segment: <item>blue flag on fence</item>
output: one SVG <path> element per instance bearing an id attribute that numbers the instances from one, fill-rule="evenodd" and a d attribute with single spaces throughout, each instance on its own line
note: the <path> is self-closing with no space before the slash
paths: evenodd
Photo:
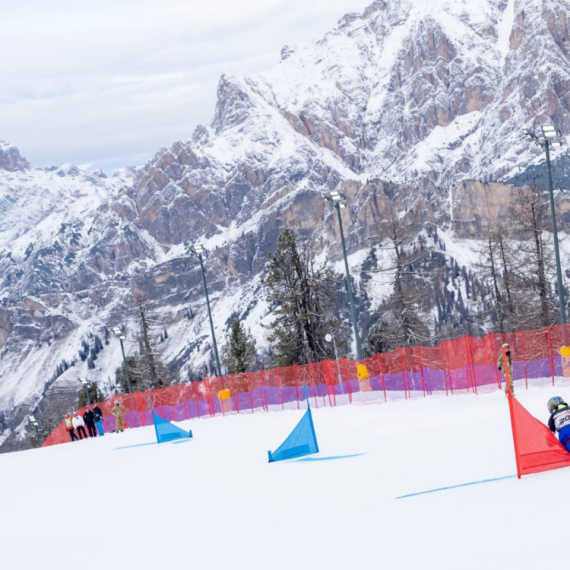
<path id="1" fill-rule="evenodd" d="M 192 431 L 186 431 L 160 417 L 153 413 L 153 418 L 156 434 L 158 444 L 159 443 L 192 437 Z"/>
<path id="2" fill-rule="evenodd" d="M 289 436 L 275 452 L 268 451 L 269 462 L 272 462 L 299 457 L 320 452 L 319 450 L 313 423 L 310 406 L 307 411 Z"/>

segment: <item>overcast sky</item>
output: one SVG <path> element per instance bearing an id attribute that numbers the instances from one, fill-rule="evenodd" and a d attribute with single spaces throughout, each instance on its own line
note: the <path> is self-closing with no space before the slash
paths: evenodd
<path id="1" fill-rule="evenodd" d="M 209 122 L 213 116 L 217 82 L 222 73 L 246 76 L 267 70 L 278 63 L 282 46 L 317 38 L 330 29 L 346 12 L 360 12 L 373 0 L 148 0 L 0 0 L 0 138 L 19 147 L 23 155 L 35 165 L 72 163 L 111 171 L 129 164 L 141 165 L 161 147 L 190 138 L 195 126 Z"/>

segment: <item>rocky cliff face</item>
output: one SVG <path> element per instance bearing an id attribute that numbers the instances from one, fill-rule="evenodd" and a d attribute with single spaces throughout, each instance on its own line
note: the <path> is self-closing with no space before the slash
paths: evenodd
<path id="1" fill-rule="evenodd" d="M 11 172 L 18 171 L 22 171 L 28 169 L 31 165 L 23 158 L 22 158 L 17 148 L 0 141 L 0 170 L 11 171 Z"/>
<path id="2" fill-rule="evenodd" d="M 170 336 L 163 346 L 164 359 L 183 376 L 210 364 L 211 351 L 198 265 L 184 254 L 183 241 L 199 241 L 212 251 L 206 266 L 217 334 L 223 346 L 227 321 L 234 313 L 243 317 L 264 346 L 264 331 L 258 325 L 270 319 L 259 284 L 264 266 L 280 232 L 287 227 L 315 239 L 320 251 L 340 263 L 338 224 L 320 193 L 340 187 L 351 205 L 342 213 L 352 267 L 363 306 L 372 310 L 388 291 L 363 276 L 374 246 L 383 240 L 383 221 L 391 203 L 399 210 L 421 209 L 428 221 L 442 229 L 440 235 L 461 265 L 471 263 L 467 241 L 454 249 L 454 240 L 478 237 L 490 219 L 504 217 L 505 204 L 514 194 L 511 187 L 497 183 L 541 159 L 520 132 L 551 118 L 566 135 L 569 131 L 568 2 L 561 0 L 377 0 L 361 14 L 348 14 L 322 39 L 282 51 L 282 61 L 273 71 L 253 78 L 221 77 L 213 122 L 197 128 L 191 139 L 161 150 L 144 167 L 121 172 L 110 178 L 69 166 L 35 169 L 12 147 L 0 142 L 0 412 L 4 413 L 0 443 L 23 427 L 25 413 L 56 392 L 70 399 L 78 388 L 77 378 L 86 375 L 110 391 L 114 370 L 121 358 L 116 340 L 104 337 L 106 326 L 123 323 L 128 332 L 127 352 L 138 351 L 132 292 L 147 295 L 157 334 L 166 327 Z M 96 336 L 106 339 L 91 370 L 81 356 L 85 345 L 93 349 Z"/>

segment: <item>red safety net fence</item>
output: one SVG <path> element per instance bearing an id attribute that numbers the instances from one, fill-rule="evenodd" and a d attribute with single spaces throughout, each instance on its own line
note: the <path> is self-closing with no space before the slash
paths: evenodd
<path id="1" fill-rule="evenodd" d="M 570 365 L 566 367 L 560 348 L 570 343 L 570 324 L 536 330 L 505 334 L 491 333 L 478 337 L 465 336 L 443 341 L 436 345 L 401 348 L 385 353 L 380 353 L 360 361 L 353 361 L 344 358 L 205 379 L 201 381 L 140 393 L 115 396 L 100 404 L 104 417 L 103 425 L 106 431 L 114 430 L 114 418 L 110 411 L 117 398 L 126 409 L 126 427 L 152 425 L 151 402 L 157 413 L 166 420 L 173 421 L 264 411 L 300 408 L 305 398 L 304 385 L 314 407 L 345 405 L 355 401 L 387 401 L 460 393 L 478 393 L 502 389 L 505 379 L 495 364 L 504 343 L 509 343 L 511 349 L 515 390 L 541 384 L 570 385 Z M 63 421 L 42 444 L 47 446 L 70 441 Z"/>

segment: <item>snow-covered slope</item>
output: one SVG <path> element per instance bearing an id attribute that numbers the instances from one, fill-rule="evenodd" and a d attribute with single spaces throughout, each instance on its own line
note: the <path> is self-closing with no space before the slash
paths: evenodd
<path id="1" fill-rule="evenodd" d="M 298 460 L 267 464 L 267 450 L 277 448 L 303 414 L 301 410 L 204 419 L 180 424 L 193 430 L 194 440 L 156 445 L 152 426 L 102 438 L 0 456 L 2 560 L 9 568 L 56 570 L 71 563 L 93 570 L 104 564 L 144 570 L 188 564 L 208 568 L 263 569 L 364 568 L 466 570 L 535 570 L 545 565 L 545 555 L 565 542 L 566 527 L 551 518 L 566 494 L 568 469 L 474 485 L 398 500 L 401 495 L 517 474 L 505 394 L 453 396 L 423 400 L 312 409 L 321 453 Z M 544 422 L 547 418 L 545 402 L 556 393 L 569 400 L 568 388 L 534 388 L 519 395 L 520 402 Z M 100 537 L 105 547 L 90 549 L 86 545 L 94 534 Z"/>
<path id="2" fill-rule="evenodd" d="M 537 161 L 537 155 L 520 134 L 523 127 L 551 120 L 566 134 L 570 132 L 567 94 L 570 83 L 568 14 L 570 10 L 567 0 L 376 0 L 361 14 L 349 14 L 325 37 L 283 51 L 283 61 L 272 71 L 254 78 L 221 77 L 213 122 L 197 128 L 191 139 L 160 150 L 146 166 L 107 178 L 69 166 L 34 168 L 8 143 L 0 144 L 0 247 L 0 443 L 14 430 L 21 431 L 27 413 L 56 389 L 73 392 L 79 377 L 84 375 L 109 388 L 121 355 L 115 340 L 107 337 L 93 369 L 78 357 L 86 342 L 89 354 L 109 326 L 120 323 L 128 329 L 127 352 L 138 352 L 132 293 L 145 295 L 155 322 L 155 338 L 166 327 L 170 336 L 163 346 L 164 359 L 186 379 L 191 372 L 208 372 L 212 357 L 198 265 L 184 254 L 183 241 L 199 241 L 212 250 L 207 266 L 217 336 L 223 346 L 228 321 L 234 314 L 244 318 L 263 348 L 266 332 L 258 325 L 270 318 L 260 290 L 261 273 L 280 232 L 288 226 L 304 237 L 313 237 L 321 255 L 340 261 L 338 225 L 320 192 L 340 187 L 351 202 L 343 216 L 352 269 L 362 301 L 364 325 L 388 291 L 374 280 L 364 280 L 362 267 L 383 237 L 380 226 L 390 203 L 401 211 L 421 210 L 430 224 L 439 226 L 450 251 L 459 251 L 465 258 L 453 259 L 432 239 L 429 249 L 470 268 L 473 245 L 456 242 L 457 221 L 469 220 L 461 197 L 468 195 L 471 206 L 485 194 L 509 195 L 504 187 L 471 184 L 470 179 L 491 180 L 507 177 Z"/>

